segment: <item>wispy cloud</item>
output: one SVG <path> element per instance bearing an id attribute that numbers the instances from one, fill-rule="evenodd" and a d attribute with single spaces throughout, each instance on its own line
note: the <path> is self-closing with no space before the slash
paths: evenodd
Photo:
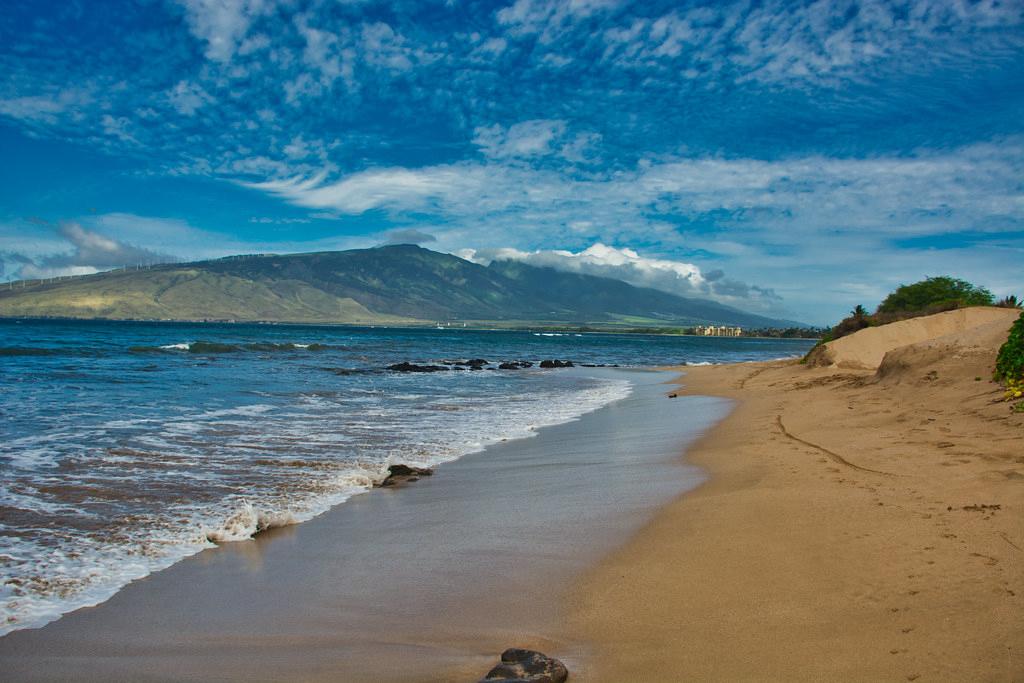
<path id="1" fill-rule="evenodd" d="M 1018 180 L 1024 173 L 1024 143 L 1015 139 L 945 151 L 922 150 L 913 155 L 847 159 L 815 156 L 777 160 L 706 158 L 680 158 L 641 163 L 629 173 L 582 177 L 512 164 L 467 162 L 414 169 L 401 168 L 373 169 L 330 180 L 325 172 L 314 177 L 251 183 L 247 186 L 279 196 L 296 205 L 359 214 L 376 208 L 393 212 L 434 211 L 438 218 L 465 224 L 494 219 L 497 212 L 507 212 L 521 230 L 550 231 L 582 215 L 609 228 L 615 225 L 645 225 L 671 215 L 683 227 L 713 218 L 719 228 L 747 225 L 759 228 L 780 227 L 805 235 L 837 230 L 877 231 L 890 236 L 943 232 L 970 228 L 993 231 L 1017 229 L 1024 223 Z M 531 142 L 528 151 L 548 149 L 548 143 Z"/>
<path id="2" fill-rule="evenodd" d="M 176 260 L 173 256 L 156 252 L 119 241 L 83 227 L 77 222 L 66 222 L 53 227 L 56 234 L 67 246 L 67 250 L 34 258 L 26 254 L 15 252 L 7 254 L 7 260 L 14 260 L 18 265 L 18 276 L 22 278 L 48 278 L 57 276 L 89 274 L 122 266 L 170 262 Z"/>

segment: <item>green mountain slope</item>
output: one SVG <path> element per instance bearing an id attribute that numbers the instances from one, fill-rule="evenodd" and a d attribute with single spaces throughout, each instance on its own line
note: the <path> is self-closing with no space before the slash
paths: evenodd
<path id="1" fill-rule="evenodd" d="M 792 323 L 749 314 L 713 302 L 683 298 L 651 289 L 639 288 L 614 279 L 567 273 L 513 262 L 497 262 L 488 267 L 408 244 L 370 249 L 290 255 L 242 256 L 186 264 L 166 265 L 138 271 L 118 271 L 48 283 L 19 284 L 0 289 L 0 316 L 133 319 L 220 320 L 370 324 L 407 324 L 447 320 L 482 321 L 680 325 L 713 323 L 758 327 L 788 326 Z"/>

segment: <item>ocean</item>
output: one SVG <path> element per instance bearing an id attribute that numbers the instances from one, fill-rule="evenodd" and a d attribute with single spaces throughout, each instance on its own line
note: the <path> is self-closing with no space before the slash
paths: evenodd
<path id="1" fill-rule="evenodd" d="M 1 321 L 0 338 L 0 633 L 43 625 L 69 611 L 106 600 L 124 585 L 216 544 L 248 539 L 259 530 L 306 521 L 379 483 L 393 462 L 432 467 L 503 441 L 529 437 L 542 427 L 568 422 L 630 395 L 636 374 L 583 365 L 632 367 L 736 362 L 798 356 L 813 342 L 796 340 L 426 329 L 365 328 L 285 325 L 37 321 Z M 403 362 L 457 368 L 435 372 L 396 372 L 387 367 Z M 550 369 L 538 367 L 546 359 L 572 360 L 576 367 Z M 532 363 L 531 367 L 498 370 L 499 363 Z M 474 358 L 488 361 L 479 371 L 462 364 Z"/>

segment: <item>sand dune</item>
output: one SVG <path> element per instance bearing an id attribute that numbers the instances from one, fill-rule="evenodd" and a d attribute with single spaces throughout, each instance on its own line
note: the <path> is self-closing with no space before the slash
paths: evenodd
<path id="1" fill-rule="evenodd" d="M 591 643 L 593 660 L 581 678 L 605 681 L 731 680 L 958 681 L 1024 681 L 1024 415 L 1010 413 L 991 377 L 995 353 L 1017 311 L 970 309 L 859 332 L 832 345 L 838 366 L 814 367 L 782 362 L 686 369 L 685 392 L 738 398 L 738 409 L 690 452 L 688 459 L 710 470 L 710 482 L 672 504 L 633 541 L 581 581 L 570 608 L 573 633 Z"/>
<path id="2" fill-rule="evenodd" d="M 808 360 L 810 365 L 818 367 L 831 366 L 847 369 L 873 370 L 879 367 L 886 353 L 908 345 L 924 343 L 951 346 L 968 346 L 991 345 L 993 336 L 1001 334 L 1004 341 L 1006 331 L 1019 314 L 1019 310 L 993 307 L 970 307 L 897 322 L 877 327 L 867 328 L 856 333 L 828 343 L 816 349 Z"/>

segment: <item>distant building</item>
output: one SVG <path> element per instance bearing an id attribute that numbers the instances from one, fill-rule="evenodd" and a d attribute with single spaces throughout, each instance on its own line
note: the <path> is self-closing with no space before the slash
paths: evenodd
<path id="1" fill-rule="evenodd" d="M 695 334 L 701 336 L 713 336 L 738 337 L 742 335 L 742 328 L 738 327 L 720 326 L 715 326 L 697 326 L 695 329 Z"/>

